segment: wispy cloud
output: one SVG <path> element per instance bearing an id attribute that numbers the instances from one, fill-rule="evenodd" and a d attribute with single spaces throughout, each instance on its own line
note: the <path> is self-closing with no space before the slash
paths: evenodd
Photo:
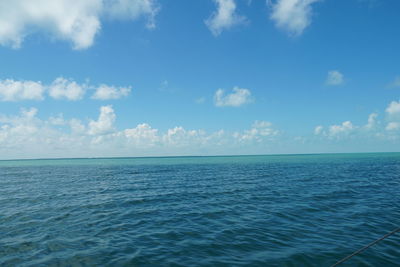
<path id="1" fill-rule="evenodd" d="M 393 88 L 400 87 L 400 76 L 397 76 L 389 85 L 389 87 Z"/>
<path id="2" fill-rule="evenodd" d="M 213 12 L 211 16 L 205 21 L 205 23 L 212 33 L 213 35 L 217 36 L 221 34 L 223 30 L 227 30 L 234 26 L 245 23 L 247 19 L 243 16 L 236 14 L 236 4 L 234 0 L 214 0 L 217 5 L 217 11 Z"/>
<path id="3" fill-rule="evenodd" d="M 252 102 L 253 100 L 250 90 L 243 88 L 235 87 L 232 89 L 232 93 L 225 94 L 225 91 L 222 89 L 218 89 L 215 93 L 214 98 L 214 102 L 217 107 L 239 107 Z"/>
<path id="4" fill-rule="evenodd" d="M 324 127 L 320 125 L 319 125 L 315 127 L 314 132 L 315 135 L 320 135 L 323 131 Z"/>
<path id="5" fill-rule="evenodd" d="M 326 84 L 330 86 L 335 86 L 340 85 L 344 83 L 344 76 L 340 71 L 336 70 L 332 70 L 328 72 L 328 75 L 326 80 Z"/>
<path id="6" fill-rule="evenodd" d="M 195 102 L 198 104 L 203 104 L 206 100 L 206 98 L 204 97 L 200 97 L 196 99 L 195 98 Z"/>
<path id="7" fill-rule="evenodd" d="M 145 15 L 147 18 L 147 22 L 146 26 L 151 29 L 155 27 L 155 17 L 160 9 L 160 5 L 154 0 L 104 0 L 104 12 L 108 14 L 111 18 L 123 20 L 134 20 L 140 16 Z"/>

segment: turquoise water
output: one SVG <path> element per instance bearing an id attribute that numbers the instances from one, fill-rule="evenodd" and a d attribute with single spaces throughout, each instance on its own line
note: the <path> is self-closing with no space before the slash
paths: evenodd
<path id="1" fill-rule="evenodd" d="M 286 155 L 266 156 L 139 158 L 35 160 L 0 161 L 0 266 L 328 266 L 340 259 L 397 227 L 400 222 L 400 153 L 383 153 L 377 154 Z M 342 266 L 400 266 L 400 233 L 371 248 Z"/>

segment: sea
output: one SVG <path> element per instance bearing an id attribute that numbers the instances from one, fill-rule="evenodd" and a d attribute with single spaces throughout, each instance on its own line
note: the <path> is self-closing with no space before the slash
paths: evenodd
<path id="1" fill-rule="evenodd" d="M 0 161 L 0 266 L 330 266 L 341 259 L 400 226 L 400 153 L 367 153 L 363 154 L 326 154 L 292 155 L 190 157 L 63 159 L 17 160 Z M 371 247 L 339 266 L 400 266 L 400 232 Z"/>

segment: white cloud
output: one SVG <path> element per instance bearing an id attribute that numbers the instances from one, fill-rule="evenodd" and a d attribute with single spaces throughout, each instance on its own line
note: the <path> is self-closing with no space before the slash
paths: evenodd
<path id="1" fill-rule="evenodd" d="M 392 132 L 400 129 L 400 121 L 399 123 L 400 115 L 400 101 L 392 101 L 385 110 L 388 115 L 388 119 L 389 121 L 385 128 L 387 131 L 391 131 Z"/>
<path id="2" fill-rule="evenodd" d="M 72 101 L 82 100 L 87 90 L 95 90 L 95 91 L 91 98 L 93 99 L 102 100 L 118 99 L 127 96 L 131 91 L 131 87 L 119 87 L 102 84 L 96 87 L 85 83 L 80 84 L 71 79 L 67 79 L 62 77 L 57 77 L 51 84 L 47 85 L 34 81 L 17 81 L 10 79 L 0 80 L 0 101 L 12 101 L 35 100 L 43 100 L 45 92 L 51 97 L 55 99 L 64 99 Z"/>
<path id="3" fill-rule="evenodd" d="M 132 143 L 135 145 L 140 147 L 145 146 L 154 146 L 159 143 L 160 139 L 158 135 L 158 131 L 157 129 L 153 129 L 150 125 L 146 123 L 142 123 L 131 129 L 127 129 L 123 131 L 125 135 L 128 140 L 128 142 Z"/>
<path id="4" fill-rule="evenodd" d="M 172 127 L 162 132 L 147 123 L 141 123 L 136 126 L 119 130 L 115 126 L 116 114 L 111 106 L 102 106 L 97 119 L 80 120 L 75 118 L 66 118 L 62 113 L 42 121 L 38 116 L 38 110 L 34 108 L 22 109 L 20 114 L 15 116 L 0 115 L 0 158 L 65 157 L 87 157 L 181 155 L 239 154 L 270 153 L 293 153 L 296 146 L 304 146 L 305 151 L 312 152 L 318 143 L 327 149 L 320 152 L 328 152 L 330 144 L 340 150 L 331 150 L 339 153 L 342 148 L 356 144 L 363 148 L 365 144 L 373 145 L 369 149 L 381 149 L 381 144 L 390 150 L 400 139 L 400 121 L 390 121 L 383 126 L 378 120 L 377 113 L 373 113 L 368 116 L 368 123 L 357 127 L 350 120 L 336 125 L 326 126 L 319 125 L 313 130 L 317 137 L 289 136 L 277 129 L 269 121 L 255 121 L 249 129 L 239 130 L 233 133 L 222 130 L 209 133 L 201 129 L 187 129 L 181 126 Z M 284 150 L 288 146 L 292 150 Z"/>
<path id="5" fill-rule="evenodd" d="M 329 135 L 333 137 L 334 136 L 336 136 L 340 134 L 347 134 L 351 132 L 351 131 L 355 129 L 354 125 L 350 122 L 352 121 L 346 121 L 339 125 L 331 125 L 329 128 Z"/>
<path id="6" fill-rule="evenodd" d="M 386 127 L 385 129 L 389 131 L 399 130 L 400 128 L 400 122 L 389 122 Z"/>
<path id="7" fill-rule="evenodd" d="M 186 129 L 182 126 L 172 127 L 161 132 L 147 123 L 141 123 L 134 127 L 118 130 L 115 126 L 116 114 L 111 106 L 102 106 L 97 119 L 80 120 L 75 118 L 66 118 L 62 113 L 44 120 L 38 118 L 38 110 L 34 108 L 22 109 L 19 115 L 14 116 L 0 115 L 0 158 L 65 157 L 136 156 L 238 154 L 271 153 L 293 153 L 296 146 L 304 146 L 304 150 L 296 150 L 300 152 L 307 151 L 311 153 L 318 143 L 325 148 L 320 152 L 328 152 L 330 144 L 339 149 L 330 151 L 339 152 L 343 149 L 350 152 L 352 144 L 358 144 L 359 148 L 368 147 L 368 150 L 394 149 L 400 140 L 400 121 L 394 119 L 383 125 L 378 119 L 377 113 L 371 113 L 368 117 L 368 122 L 360 126 L 354 125 L 350 120 L 336 125 L 325 126 L 319 125 L 314 130 L 315 138 L 300 136 L 289 136 L 277 129 L 269 121 L 255 121 L 249 129 L 239 130 L 233 133 L 222 130 L 209 133 L 201 129 Z M 284 150 L 288 146 L 292 150 Z"/>
<path id="8" fill-rule="evenodd" d="M 90 121 L 89 124 L 88 134 L 93 135 L 101 135 L 109 133 L 113 131 L 114 131 L 114 123 L 116 116 L 112 107 L 113 106 L 107 105 L 109 106 L 102 106 L 100 109 L 100 113 L 99 117 L 97 121 Z"/>
<path id="9" fill-rule="evenodd" d="M 369 114 L 366 124 L 358 126 L 353 124 L 351 121 L 344 121 L 343 123 L 336 125 L 331 125 L 327 127 L 320 125 L 314 128 L 314 135 L 337 141 L 352 140 L 352 142 L 366 142 L 387 141 L 400 140 L 400 136 L 396 130 L 400 130 L 400 123 L 396 117 L 390 117 L 390 120 L 384 125 L 378 118 L 378 113 L 373 113 Z M 320 142 L 323 139 L 319 139 Z"/>
<path id="10" fill-rule="evenodd" d="M 291 34 L 295 36 L 301 35 L 305 29 L 311 24 L 312 10 L 311 5 L 320 0 L 277 0 L 273 2 L 267 0 L 267 3 L 271 3 L 272 9 L 272 13 L 270 17 L 275 22 L 278 27 L 287 31 Z"/>
<path id="11" fill-rule="evenodd" d="M 73 1 L 67 0 L 33 0 L 29 1 L 21 0 L 2 0 L 0 6 L 0 43 L 3 45 L 10 45 L 15 48 L 19 47 L 24 39 L 30 32 L 35 31 L 42 30 L 53 35 L 59 39 L 71 41 L 75 49 L 79 49 L 86 48 L 92 45 L 94 37 L 100 28 L 100 23 L 98 15 L 102 8 L 102 2 L 99 0 L 87 0 L 81 1 L 77 0 Z"/>
<path id="12" fill-rule="evenodd" d="M 250 90 L 242 88 L 236 87 L 235 86 L 232 90 L 233 92 L 229 94 L 225 94 L 223 89 L 218 89 L 215 94 L 214 97 L 214 101 L 216 106 L 219 107 L 229 106 L 234 107 L 239 107 L 245 104 L 252 102 L 251 94 Z"/>
<path id="13" fill-rule="evenodd" d="M 333 86 L 340 85 L 344 82 L 344 77 L 342 73 L 337 70 L 331 70 L 333 71 L 329 71 L 328 74 L 326 81 L 326 84 L 329 85 Z"/>
<path id="14" fill-rule="evenodd" d="M 60 78 L 55 79 L 51 85 L 49 87 L 49 94 L 52 98 L 57 99 L 65 99 L 74 101 L 82 99 L 84 95 L 85 91 L 87 87 L 85 84 L 81 85 L 72 80 L 68 80 L 62 77 L 58 77 Z"/>
<path id="15" fill-rule="evenodd" d="M 385 111 L 390 115 L 399 115 L 400 113 L 400 101 L 392 101 L 386 109 Z"/>
<path id="16" fill-rule="evenodd" d="M 66 124 L 66 122 L 63 117 L 63 114 L 59 114 L 58 116 L 54 117 L 50 117 L 49 120 L 48 120 L 51 125 L 61 126 Z"/>
<path id="17" fill-rule="evenodd" d="M 95 92 L 92 97 L 94 99 L 103 100 L 118 99 L 122 97 L 128 96 L 131 91 L 131 87 L 120 87 L 110 86 L 102 84 L 98 87 L 97 87 Z"/>
<path id="18" fill-rule="evenodd" d="M 360 127 L 358 127 L 353 125 L 351 121 L 346 121 L 341 124 L 337 125 L 331 125 L 325 130 L 324 131 L 324 127 L 320 125 L 315 127 L 314 130 L 314 135 L 322 136 L 327 137 L 330 139 L 337 139 L 345 137 L 352 133 Z"/>
<path id="19" fill-rule="evenodd" d="M 279 133 L 280 132 L 272 127 L 272 123 L 265 121 L 255 121 L 252 126 L 249 130 L 246 130 L 242 133 L 237 132 L 233 134 L 233 137 L 240 142 L 245 142 L 252 141 L 261 142 L 266 139 L 270 139 L 278 135 Z"/>
<path id="20" fill-rule="evenodd" d="M 17 81 L 10 79 L 0 80 L 0 101 L 10 101 L 33 100 L 43 100 L 43 94 L 45 89 L 43 85 L 39 82 L 29 81 Z"/>
<path id="21" fill-rule="evenodd" d="M 0 159 L 13 158 L 86 157 L 135 156 L 180 155 L 239 154 L 248 153 L 248 147 L 255 147 L 261 151 L 280 133 L 273 128 L 271 123 L 264 121 L 256 121 L 249 130 L 245 130 L 234 134 L 220 130 L 209 133 L 201 129 L 186 129 L 180 126 L 170 128 L 162 132 L 146 123 L 140 123 L 136 127 L 119 130 L 114 127 L 116 116 L 111 106 L 101 106 L 98 118 L 94 120 L 82 121 L 75 118 L 66 118 L 61 114 L 44 120 L 37 117 L 39 111 L 34 108 L 22 110 L 19 115 L 13 116 L 0 115 Z"/>
<path id="22" fill-rule="evenodd" d="M 371 113 L 368 118 L 368 123 L 364 126 L 366 127 L 364 128 L 371 129 L 375 128 L 377 124 L 377 120 L 378 114 L 376 113 Z"/>
<path id="23" fill-rule="evenodd" d="M 214 0 L 217 5 L 217 11 L 212 13 L 212 15 L 204 22 L 210 30 L 214 36 L 220 35 L 223 30 L 231 29 L 229 28 L 246 22 L 246 17 L 235 14 L 236 8 L 236 4 L 234 0 Z"/>
<path id="24" fill-rule="evenodd" d="M 317 126 L 316 126 L 314 130 L 314 134 L 317 135 L 318 135 L 322 134 L 323 130 L 323 126 L 319 126 L 321 125 Z"/>
<path id="25" fill-rule="evenodd" d="M 86 132 L 86 128 L 85 125 L 83 125 L 81 121 L 77 119 L 72 119 L 69 121 L 69 125 L 71 129 L 73 135 L 74 134 L 78 134 L 76 135 L 84 134 Z"/>
<path id="26" fill-rule="evenodd" d="M 104 10 L 113 18 L 120 19 L 133 20 L 137 18 L 142 15 L 146 15 L 148 19 L 147 26 L 149 28 L 155 28 L 155 17 L 160 9 L 159 5 L 157 4 L 155 0 L 105 0 L 105 6 Z"/>
<path id="27" fill-rule="evenodd" d="M 59 140 L 57 132 L 55 129 L 50 127 L 51 124 L 42 121 L 36 117 L 38 110 L 34 107 L 29 109 L 22 109 L 19 116 L 0 116 L 0 150 L 2 151 L 3 157 L 11 156 L 23 158 L 35 151 L 39 153 L 44 150 L 47 145 L 52 144 L 56 145 Z"/>
<path id="28" fill-rule="evenodd" d="M 28 0 L 2 0 L 0 3 L 0 44 L 15 48 L 19 48 L 27 35 L 38 32 L 43 32 L 57 39 L 69 41 L 73 44 L 73 49 L 85 49 L 92 46 L 95 37 L 101 29 L 101 20 L 103 16 L 120 19 L 134 19 L 141 15 L 149 16 L 149 20 L 148 27 L 154 26 L 154 16 L 157 12 L 158 8 L 154 0 Z"/>
<path id="29" fill-rule="evenodd" d="M 167 130 L 169 131 L 165 134 L 163 135 L 163 139 L 164 143 L 168 145 L 181 146 L 186 146 L 192 143 L 193 145 L 193 141 L 198 140 L 198 137 L 204 134 L 204 132 L 200 130 L 185 130 L 182 126 L 178 126 Z"/>

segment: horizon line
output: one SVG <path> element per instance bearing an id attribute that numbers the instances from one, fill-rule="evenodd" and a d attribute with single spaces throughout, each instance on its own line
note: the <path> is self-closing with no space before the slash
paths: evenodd
<path id="1" fill-rule="evenodd" d="M 20 158 L 4 159 L 0 159 L 0 161 L 18 161 L 41 160 L 65 160 L 94 159 L 92 160 L 99 159 L 130 159 L 165 158 L 184 158 L 195 157 L 199 158 L 210 157 L 238 157 L 261 156 L 293 156 L 300 155 L 304 156 L 311 155 L 324 155 L 347 154 L 389 154 L 400 153 L 400 151 L 394 152 L 386 152 L 380 151 L 382 152 L 327 152 L 305 153 L 285 153 L 263 154 L 232 154 L 210 155 L 180 155 L 172 156 L 174 155 L 156 156 L 126 156 L 96 157 L 71 157 L 37 158 Z"/>

